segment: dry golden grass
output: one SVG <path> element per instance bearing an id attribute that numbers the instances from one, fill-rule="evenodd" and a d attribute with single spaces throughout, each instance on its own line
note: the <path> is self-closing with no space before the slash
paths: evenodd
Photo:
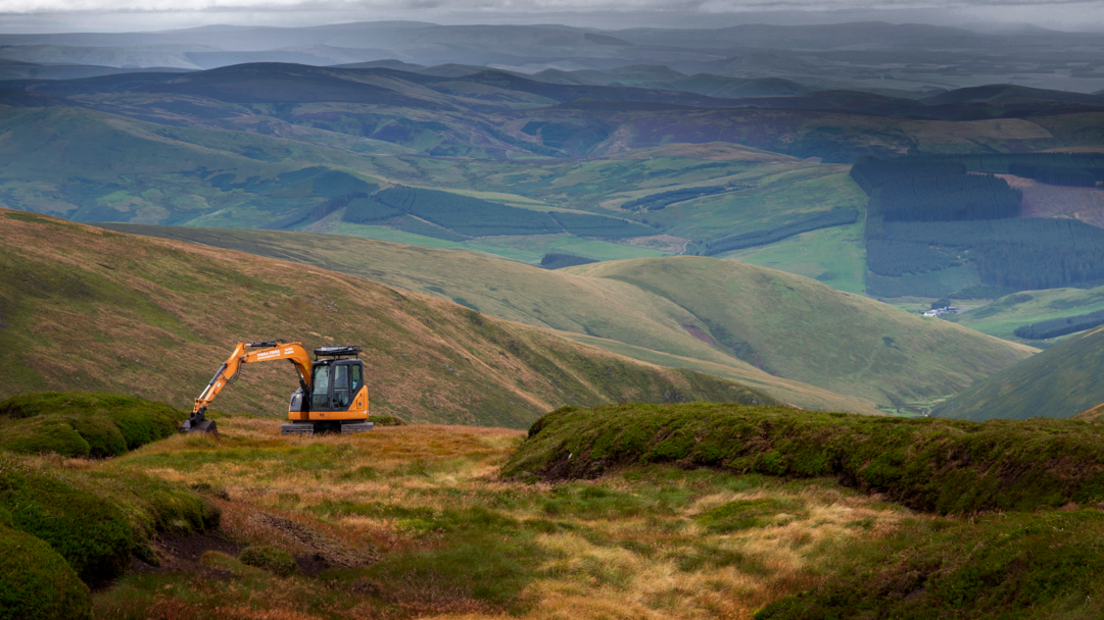
<path id="1" fill-rule="evenodd" d="M 91 467 L 134 467 L 183 484 L 205 483 L 228 492 L 229 500 L 219 499 L 225 533 L 246 543 L 275 545 L 298 555 L 322 554 L 335 567 L 367 566 L 364 577 L 342 587 L 324 577 L 281 580 L 278 587 L 242 572 L 227 585 L 232 603 L 214 605 L 209 585 L 193 585 L 191 594 L 159 595 L 151 618 L 413 618 L 488 619 L 497 618 L 750 618 L 763 604 L 821 583 L 855 546 L 894 531 L 910 513 L 824 482 L 789 485 L 764 478 L 746 478 L 711 472 L 684 473 L 666 469 L 628 471 L 587 482 L 530 485 L 497 478 L 498 467 L 525 435 L 505 429 L 427 425 L 382 428 L 356 436 L 282 437 L 276 421 L 235 417 L 219 420 L 222 440 L 180 435 L 145 447 L 115 461 Z M 479 539 L 486 553 L 521 547 L 518 590 L 507 601 L 479 595 L 481 577 L 455 578 L 444 568 L 451 548 Z M 719 532 L 708 528 L 701 515 L 732 502 L 784 501 L 803 508 L 770 516 L 760 525 Z M 441 556 L 441 572 L 377 571 L 397 559 Z M 101 617 L 124 617 L 121 591 L 98 594 Z M 480 525 L 480 514 L 500 520 Z"/>

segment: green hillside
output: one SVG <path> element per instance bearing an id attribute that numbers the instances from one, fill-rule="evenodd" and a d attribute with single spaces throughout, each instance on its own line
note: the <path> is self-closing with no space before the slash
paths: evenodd
<path id="1" fill-rule="evenodd" d="M 5 210 L 0 211 L 0 232 L 8 243 L 0 261 L 0 384 L 0 399 L 28 391 L 84 391 L 125 393 L 187 409 L 236 342 L 281 338 L 314 346 L 345 343 L 363 345 L 373 413 L 411 420 L 522 427 L 544 411 L 564 403 L 680 399 L 777 401 L 719 377 L 643 364 L 528 327 L 490 318 L 463 307 L 416 294 L 404 294 L 354 276 L 211 248 L 120 234 L 39 215 Z M 258 364 L 247 367 L 241 379 L 221 396 L 215 408 L 267 416 L 286 416 L 287 398 L 295 386 L 294 373 L 283 365 Z"/>
<path id="2" fill-rule="evenodd" d="M 960 394 L 933 408 L 932 415 L 972 420 L 1001 419 L 1025 419 L 1035 417 L 1068 418 L 1104 402 L 1104 382 L 1101 378 L 1100 360 L 1104 358 L 1104 329 L 1096 329 L 1080 334 L 1076 334 L 1046 350 L 971 387 Z"/>
<path id="3" fill-rule="evenodd" d="M 782 378 L 807 384 L 863 401 L 869 406 L 922 402 L 945 397 L 1030 355 L 1033 349 L 993 338 L 943 321 L 922 318 L 871 300 L 834 290 L 814 280 L 733 261 L 695 257 L 640 259 L 583 265 L 553 272 L 490 257 L 368 240 L 339 240 L 332 236 L 259 231 L 193 229 L 177 227 L 114 226 L 120 230 L 161 236 L 292 260 L 366 277 L 395 287 L 449 299 L 494 316 L 575 333 L 625 355 L 661 364 L 655 353 L 726 367 L 753 382 L 777 373 Z M 806 408 L 824 408 L 825 402 L 806 401 L 762 383 L 755 384 L 778 398 Z M 857 411 L 853 403 L 830 408 Z"/>
<path id="4" fill-rule="evenodd" d="M 881 404 L 925 401 L 953 394 L 975 382 L 1028 357 L 1032 350 L 937 320 L 925 319 L 859 296 L 838 291 L 809 279 L 736 262 L 687 257 L 598 263 L 568 268 L 571 273 L 627 283 L 691 313 L 714 340 L 743 359 L 771 372 Z"/>
<path id="5" fill-rule="evenodd" d="M 320 203 L 337 192 L 362 191 L 371 181 L 349 169 L 358 159 L 349 152 L 279 138 L 201 129 L 171 128 L 79 108 L 55 107 L 12 110 L 0 117 L 0 134 L 6 135 L 0 153 L 7 163 L 0 172 L 0 202 L 10 207 L 61 216 L 78 221 L 133 221 L 155 223 L 206 222 L 237 226 L 258 226 Z"/>

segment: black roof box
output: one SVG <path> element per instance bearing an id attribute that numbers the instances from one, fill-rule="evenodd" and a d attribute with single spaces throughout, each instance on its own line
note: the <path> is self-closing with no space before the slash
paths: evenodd
<path id="1" fill-rule="evenodd" d="M 358 355 L 362 351 L 361 347 L 352 345 L 343 345 L 341 346 L 335 346 L 319 347 L 314 350 L 315 357 L 338 357 Z"/>

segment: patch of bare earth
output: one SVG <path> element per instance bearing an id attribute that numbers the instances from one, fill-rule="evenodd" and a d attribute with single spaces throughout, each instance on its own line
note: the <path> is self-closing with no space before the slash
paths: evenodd
<path id="1" fill-rule="evenodd" d="M 1097 227 L 1104 227 L 1104 190 L 1097 188 L 1072 187 L 1049 185 L 1025 178 L 1012 175 L 996 175 L 1008 182 L 1010 186 L 1021 190 L 1023 194 L 1023 217 L 1048 218 L 1072 218 Z"/>
<path id="2" fill-rule="evenodd" d="M 668 252 L 680 253 L 684 252 L 689 241 L 688 239 L 676 237 L 671 235 L 656 235 L 652 236 L 630 238 L 622 241 L 625 245 Z"/>

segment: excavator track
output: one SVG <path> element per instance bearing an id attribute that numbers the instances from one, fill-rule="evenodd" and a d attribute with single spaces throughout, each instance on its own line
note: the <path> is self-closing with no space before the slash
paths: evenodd
<path id="1" fill-rule="evenodd" d="M 286 435 L 309 435 L 320 434 L 326 432 L 339 432 L 344 435 L 347 434 L 353 434 L 371 431 L 374 427 L 374 423 L 370 422 L 342 423 L 340 424 L 326 423 L 300 422 L 284 424 L 281 427 L 281 434 Z"/>

